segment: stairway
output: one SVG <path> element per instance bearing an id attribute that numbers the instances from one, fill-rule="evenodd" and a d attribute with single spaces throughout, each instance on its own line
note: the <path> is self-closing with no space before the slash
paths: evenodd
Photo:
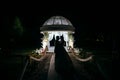
<path id="1" fill-rule="evenodd" d="M 47 80 L 47 76 L 49 67 L 50 61 L 52 54 L 47 53 L 45 58 L 41 61 L 33 61 L 30 65 L 30 62 L 27 67 L 24 75 L 22 80 Z"/>

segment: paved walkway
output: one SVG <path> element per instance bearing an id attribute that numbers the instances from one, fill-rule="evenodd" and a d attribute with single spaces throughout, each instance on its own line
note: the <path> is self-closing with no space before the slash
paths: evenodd
<path id="1" fill-rule="evenodd" d="M 55 70 L 55 54 L 53 54 L 51 58 L 50 63 L 48 74 L 48 79 L 46 80 L 61 80 L 60 77 Z"/>
<path id="2" fill-rule="evenodd" d="M 62 80 L 60 75 L 58 75 L 55 69 L 55 55 L 54 53 L 50 54 L 52 53 L 48 54 L 45 54 L 48 56 L 46 57 L 42 60 L 38 62 L 34 62 L 36 63 L 30 66 L 28 66 L 27 70 L 23 78 L 23 80 Z M 76 59 L 72 54 L 69 54 L 69 56 L 72 61 L 75 71 L 74 75 L 75 73 L 74 79 L 71 80 L 105 80 L 102 76 L 94 62 L 81 62 L 81 61 Z M 71 75 L 70 78 L 69 80 L 71 79 Z M 66 80 L 68 80 L 67 78 Z"/>

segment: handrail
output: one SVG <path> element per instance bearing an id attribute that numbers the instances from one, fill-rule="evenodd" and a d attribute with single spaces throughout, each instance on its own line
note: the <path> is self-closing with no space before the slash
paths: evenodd
<path id="1" fill-rule="evenodd" d="M 110 80 L 108 76 L 103 70 L 98 61 L 96 59 L 95 63 L 97 66 L 99 70 L 103 76 L 106 80 Z"/>
<path id="2" fill-rule="evenodd" d="M 26 63 L 24 67 L 19 80 L 22 80 L 27 67 L 29 62 L 29 60 L 27 58 Z"/>
<path id="3" fill-rule="evenodd" d="M 92 55 L 84 59 L 78 57 L 73 54 L 73 55 L 76 59 L 80 61 L 85 62 L 92 60 L 94 55 Z"/>
<path id="4" fill-rule="evenodd" d="M 92 60 L 94 55 L 92 55 L 84 59 L 80 58 L 76 56 L 75 55 L 74 49 L 72 47 L 71 52 L 74 54 L 72 54 L 76 59 L 80 61 L 85 62 Z"/>
<path id="5" fill-rule="evenodd" d="M 38 58 L 40 59 L 30 56 L 30 59 L 37 61 L 40 61 L 44 59 L 45 55 L 43 55 L 43 57 Z"/>

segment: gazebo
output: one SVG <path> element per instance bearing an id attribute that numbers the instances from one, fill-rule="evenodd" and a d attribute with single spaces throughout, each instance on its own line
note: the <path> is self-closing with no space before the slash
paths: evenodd
<path id="1" fill-rule="evenodd" d="M 45 50 L 46 50 L 47 47 L 47 51 L 50 52 L 54 52 L 54 43 L 56 39 L 56 36 L 63 36 L 64 37 L 65 45 L 64 46 L 67 52 L 69 48 L 74 48 L 74 39 L 73 35 L 75 31 L 75 29 L 69 20 L 62 16 L 54 16 L 50 18 L 46 21 L 45 22 L 42 26 L 41 28 L 40 26 L 40 33 L 42 33 L 44 35 L 42 39 L 42 49 Z"/>

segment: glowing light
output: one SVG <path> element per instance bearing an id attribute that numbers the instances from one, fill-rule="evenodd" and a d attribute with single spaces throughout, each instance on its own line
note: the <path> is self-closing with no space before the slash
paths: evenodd
<path id="1" fill-rule="evenodd" d="M 69 45 L 70 46 L 73 48 L 73 42 L 70 38 Z"/>
<path id="2" fill-rule="evenodd" d="M 45 38 L 43 41 L 43 49 L 45 49 L 47 45 L 47 40 Z"/>
<path id="3" fill-rule="evenodd" d="M 74 52 L 78 54 L 79 52 L 80 54 L 79 48 L 74 48 Z"/>
<path id="4" fill-rule="evenodd" d="M 54 16 L 50 18 L 46 21 L 45 22 L 41 28 L 40 28 L 42 32 L 41 32 L 44 36 L 42 39 L 42 47 L 44 51 L 47 45 L 48 49 L 49 52 L 49 50 L 53 50 L 52 46 L 49 44 L 53 44 L 49 42 L 54 38 L 56 41 L 56 36 L 60 36 L 58 37 L 63 36 L 64 38 L 65 43 L 66 41 L 66 46 L 65 47 L 66 49 L 71 46 L 72 49 L 73 47 L 74 40 L 72 35 L 74 32 L 74 28 L 70 21 L 67 19 L 61 16 Z"/>
<path id="5" fill-rule="evenodd" d="M 68 25 L 72 26 L 71 22 L 67 19 L 61 16 L 54 16 L 52 17 L 46 21 L 43 25 Z"/>

